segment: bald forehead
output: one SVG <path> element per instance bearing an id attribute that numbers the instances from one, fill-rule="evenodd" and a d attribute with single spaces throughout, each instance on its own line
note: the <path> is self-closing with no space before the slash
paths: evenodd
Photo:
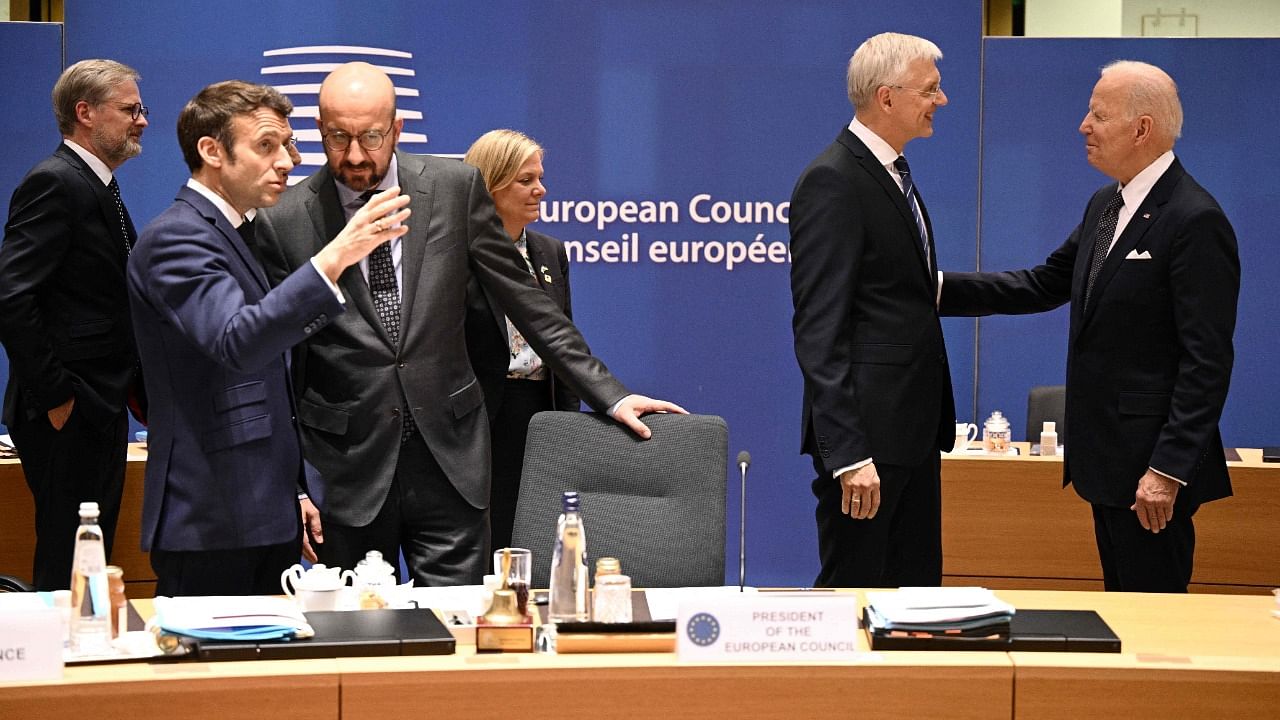
<path id="1" fill-rule="evenodd" d="M 385 73 L 370 64 L 359 62 L 342 65 L 334 70 L 322 83 L 319 95 L 319 104 L 322 111 L 331 110 L 342 112 L 370 112 L 391 114 L 395 101 L 393 83 Z"/>

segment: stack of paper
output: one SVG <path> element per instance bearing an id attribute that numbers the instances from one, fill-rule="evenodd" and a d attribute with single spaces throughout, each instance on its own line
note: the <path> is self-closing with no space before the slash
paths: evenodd
<path id="1" fill-rule="evenodd" d="M 973 636 L 1007 635 L 1015 609 L 1010 605 L 996 598 L 989 589 L 978 587 L 921 587 L 917 588 L 902 588 L 896 591 L 873 591 L 867 593 L 868 603 L 866 615 L 873 632 L 899 632 Z"/>
<path id="2" fill-rule="evenodd" d="M 293 599 L 268 596 L 223 596 L 171 597 L 157 596 L 154 601 L 156 613 L 155 621 L 163 631 L 196 638 L 222 640 L 266 640 L 287 637 L 310 637 L 315 633 Z"/>

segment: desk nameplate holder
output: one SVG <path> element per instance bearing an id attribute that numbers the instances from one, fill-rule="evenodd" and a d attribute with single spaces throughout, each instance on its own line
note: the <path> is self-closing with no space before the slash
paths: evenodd
<path id="1" fill-rule="evenodd" d="M 807 660 L 846 661 L 857 658 L 858 600 L 856 593 L 747 594 L 737 598 L 728 598 L 723 595 L 681 602 L 676 626 L 678 659 L 683 662 L 731 662 Z"/>
<path id="2" fill-rule="evenodd" d="M 48 606 L 33 593 L 2 593 L 0 597 L 0 682 L 57 679 L 62 678 L 64 665 L 63 656 L 62 623 L 58 610 Z"/>

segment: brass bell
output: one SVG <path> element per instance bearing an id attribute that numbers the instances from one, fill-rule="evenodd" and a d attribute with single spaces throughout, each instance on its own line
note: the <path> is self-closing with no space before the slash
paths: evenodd
<path id="1" fill-rule="evenodd" d="M 483 615 L 484 622 L 488 624 L 501 625 L 515 625 L 524 623 L 525 619 L 518 611 L 517 600 L 515 591 L 503 588 L 494 591 L 491 606 Z"/>

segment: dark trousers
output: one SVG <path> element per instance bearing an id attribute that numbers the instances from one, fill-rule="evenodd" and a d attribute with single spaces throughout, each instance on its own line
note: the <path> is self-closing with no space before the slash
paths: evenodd
<path id="1" fill-rule="evenodd" d="M 937 586 L 941 584 L 942 565 L 940 478 L 940 455 L 931 452 L 931 460 L 914 467 L 875 464 L 880 480 L 881 506 L 873 519 L 854 520 L 841 512 L 841 483 L 815 463 L 818 475 L 812 486 L 818 501 L 816 512 L 821 569 L 814 585 L 820 587 L 872 587 Z"/>
<path id="2" fill-rule="evenodd" d="M 153 549 L 150 554 L 151 564 L 157 575 L 156 596 L 248 595 L 278 595 L 282 593 L 281 575 L 295 563 L 301 562 L 301 535 L 297 539 L 282 544 L 235 549 L 200 551 L 166 551 Z"/>
<path id="3" fill-rule="evenodd" d="M 492 481 L 490 507 L 491 547 L 496 549 L 510 547 L 520 485 L 529 422 L 535 413 L 552 409 L 550 380 L 537 381 L 509 379 L 505 382 L 501 405 L 490 423 L 492 456 Z"/>
<path id="4" fill-rule="evenodd" d="M 1195 540 L 1193 517 L 1195 508 L 1175 506 L 1174 517 L 1160 533 L 1153 533 L 1143 528 L 1132 510 L 1093 504 L 1092 508 L 1096 541 L 1103 572 L 1104 588 L 1108 591 L 1186 593 L 1192 575 Z"/>
<path id="5" fill-rule="evenodd" d="M 73 407 L 72 413 L 60 431 L 54 429 L 45 416 L 22 422 L 10 430 L 35 507 L 36 544 L 33 566 L 33 583 L 37 590 L 69 589 L 77 526 L 80 522 L 78 512 L 80 502 L 95 501 L 99 503 L 99 522 L 104 533 L 106 554 L 110 560 L 123 490 L 126 463 L 128 420 L 123 411 L 104 427 L 98 427 L 86 422 L 78 409 Z"/>
<path id="6" fill-rule="evenodd" d="M 434 459 L 420 433 L 416 432 L 401 446 L 395 476 L 389 492 L 377 516 L 366 526 L 356 527 L 340 524 L 322 513 L 324 542 L 317 547 L 318 558 L 326 565 L 352 570 L 369 550 L 379 550 L 387 561 L 399 567 L 395 560 L 403 552 L 410 576 L 417 586 L 480 584 L 488 566 L 489 536 L 488 509 L 475 509 L 457 491 Z"/>

